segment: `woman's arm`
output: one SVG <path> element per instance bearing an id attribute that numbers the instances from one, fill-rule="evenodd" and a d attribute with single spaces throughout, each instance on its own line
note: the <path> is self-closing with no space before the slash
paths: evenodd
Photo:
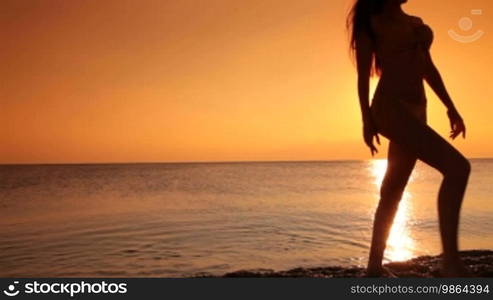
<path id="1" fill-rule="evenodd" d="M 432 89 L 437 95 L 442 102 L 448 110 L 455 110 L 455 107 L 451 98 L 446 88 L 442 78 L 440 74 L 431 57 L 431 55 L 428 50 L 426 53 L 426 69 L 424 78 Z"/>
<path id="2" fill-rule="evenodd" d="M 375 137 L 378 144 L 380 143 L 377 131 L 370 111 L 369 94 L 370 77 L 371 73 L 373 54 L 372 47 L 373 47 L 371 39 L 365 34 L 361 34 L 356 41 L 356 57 L 358 76 L 358 92 L 363 124 L 363 128 L 364 140 L 366 144 L 370 149 L 372 154 L 379 152 L 373 143 L 373 138 Z"/>
<path id="3" fill-rule="evenodd" d="M 446 88 L 440 73 L 434 63 L 431 57 L 431 55 L 428 50 L 426 53 L 426 69 L 424 78 L 432 89 L 443 103 L 447 109 L 447 113 L 450 120 L 451 129 L 452 129 L 450 137 L 454 139 L 461 133 L 465 139 L 466 129 L 463 120 L 456 108 Z"/>

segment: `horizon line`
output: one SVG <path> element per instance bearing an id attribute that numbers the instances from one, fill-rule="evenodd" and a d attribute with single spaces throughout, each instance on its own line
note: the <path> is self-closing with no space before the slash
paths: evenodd
<path id="1" fill-rule="evenodd" d="M 124 165 L 147 164 L 224 164 L 261 163 L 323 163 L 346 162 L 356 162 L 376 160 L 384 160 L 387 158 L 370 158 L 368 159 L 338 159 L 316 160 L 224 160 L 184 161 L 149 161 L 107 162 L 62 162 L 58 163 L 52 162 L 30 163 L 0 163 L 0 166 L 32 166 L 39 165 L 37 166 L 50 165 Z M 469 160 L 480 160 L 493 159 L 493 157 L 470 157 Z"/>

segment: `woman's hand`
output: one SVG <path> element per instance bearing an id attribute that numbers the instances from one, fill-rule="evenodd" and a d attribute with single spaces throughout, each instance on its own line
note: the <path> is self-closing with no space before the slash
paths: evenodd
<path id="1" fill-rule="evenodd" d="M 450 138 L 454 139 L 462 133 L 464 139 L 466 136 L 466 128 L 463 119 L 455 108 L 454 108 L 447 110 L 447 114 L 449 118 L 451 127 Z"/>
<path id="2" fill-rule="evenodd" d="M 378 145 L 380 145 L 380 141 L 377 130 L 373 122 L 373 120 L 369 119 L 368 119 L 364 121 L 363 132 L 364 139 L 365 143 L 370 149 L 372 155 L 373 157 L 375 153 L 379 153 L 373 142 L 374 137 Z"/>

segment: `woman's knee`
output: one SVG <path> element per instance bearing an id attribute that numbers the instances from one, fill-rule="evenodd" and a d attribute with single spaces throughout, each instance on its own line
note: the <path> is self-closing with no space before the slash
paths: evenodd
<path id="1" fill-rule="evenodd" d="M 469 161 L 463 156 L 462 155 L 458 155 L 454 160 L 452 160 L 446 169 L 445 172 L 442 172 L 444 176 L 449 177 L 454 177 L 466 179 L 469 177 L 471 170 L 471 165 Z"/>
<path id="2" fill-rule="evenodd" d="M 462 170 L 463 168 L 462 172 L 467 176 L 469 176 L 471 172 L 471 163 L 465 158 L 464 157 L 463 165 Z"/>

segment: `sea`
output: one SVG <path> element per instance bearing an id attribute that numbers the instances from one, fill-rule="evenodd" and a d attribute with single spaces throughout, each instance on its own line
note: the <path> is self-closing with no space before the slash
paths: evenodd
<path id="1" fill-rule="evenodd" d="M 374 212 L 379 199 L 379 187 L 386 168 L 386 160 L 362 161 L 288 162 L 186 163 L 31 165 L 0 165 L 0 277 L 184 277 L 202 275 L 221 275 L 232 271 L 270 269 L 278 271 L 299 267 L 350 266 L 366 266 Z M 441 253 L 437 209 L 437 195 L 442 177 L 439 172 L 422 163 L 418 163 L 400 204 L 387 246 L 385 261 L 401 261 L 423 255 L 437 255 Z M 493 249 L 493 159 L 473 159 L 471 175 L 463 206 L 460 228 L 460 249 Z"/>

